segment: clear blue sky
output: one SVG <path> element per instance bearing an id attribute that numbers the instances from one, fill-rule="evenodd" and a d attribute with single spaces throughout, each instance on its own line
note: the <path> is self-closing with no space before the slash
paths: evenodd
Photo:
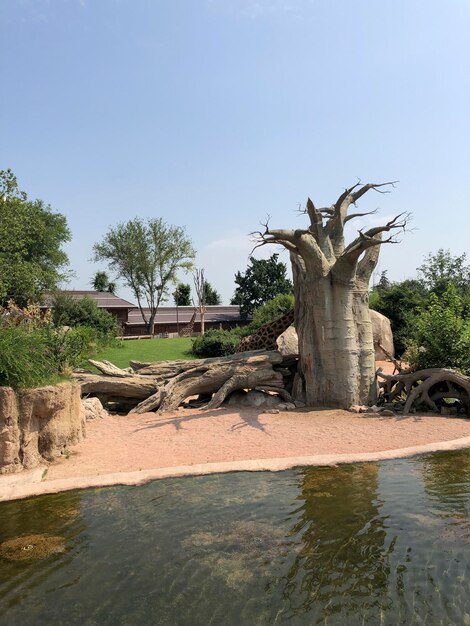
<path id="1" fill-rule="evenodd" d="M 234 271 L 246 268 L 250 246 L 247 236 L 269 212 L 272 227 L 289 227 L 303 224 L 295 209 L 310 195 L 318 205 L 328 205 L 359 176 L 364 182 L 401 181 L 391 195 L 368 194 L 360 206 L 365 209 L 380 207 L 383 220 L 404 210 L 413 212 L 415 232 L 404 235 L 401 245 L 383 247 L 379 269 L 397 281 L 413 275 L 426 254 L 444 246 L 457 255 L 470 249 L 470 2 L 464 0 L 36 0 L 0 0 L 0 63 L 2 90 L 0 109 L 0 169 L 12 168 L 30 197 L 39 197 L 67 216 L 74 240 L 66 247 L 76 277 L 70 286 L 85 289 L 97 267 L 89 262 L 92 246 L 111 225 L 135 216 L 160 216 L 170 223 L 186 226 L 199 252 L 198 263 L 227 303 L 234 290 Z"/>

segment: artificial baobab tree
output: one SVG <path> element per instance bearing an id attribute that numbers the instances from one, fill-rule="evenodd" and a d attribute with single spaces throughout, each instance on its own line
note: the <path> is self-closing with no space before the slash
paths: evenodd
<path id="1" fill-rule="evenodd" d="M 358 236 L 347 246 L 345 242 L 344 229 L 348 221 L 369 213 L 349 213 L 350 209 L 369 190 L 387 194 L 385 187 L 394 183 L 368 184 L 363 185 L 359 182 L 343 192 L 331 207 L 317 208 L 309 197 L 304 211 L 311 223 L 304 229 L 272 229 L 266 223 L 264 232 L 253 233 L 258 245 L 280 244 L 289 251 L 293 270 L 295 301 L 295 325 L 299 339 L 299 372 L 294 387 L 294 397 L 306 402 L 308 406 L 331 406 L 345 408 L 358 404 L 369 404 L 375 400 L 376 388 L 373 338 L 368 306 L 368 287 L 370 278 L 378 260 L 380 247 L 383 243 L 396 243 L 395 232 L 405 229 L 410 214 L 400 214 L 382 226 L 359 231 Z M 386 239 L 383 233 L 391 233 Z"/>

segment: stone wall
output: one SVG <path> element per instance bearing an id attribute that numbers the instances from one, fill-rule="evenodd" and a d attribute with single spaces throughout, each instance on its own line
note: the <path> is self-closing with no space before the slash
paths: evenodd
<path id="1" fill-rule="evenodd" d="M 9 473 L 32 468 L 58 457 L 70 446 L 77 444 L 85 435 L 85 419 L 80 399 L 80 386 L 73 383 L 62 383 L 57 385 L 17 391 L 7 387 L 0 387 L 0 473 Z"/>

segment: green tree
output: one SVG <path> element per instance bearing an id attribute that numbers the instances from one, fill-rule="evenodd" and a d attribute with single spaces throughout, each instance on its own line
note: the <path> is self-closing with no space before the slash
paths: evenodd
<path id="1" fill-rule="evenodd" d="M 437 367 L 444 368 L 448 367 L 465 371 L 470 368 L 470 337 L 467 332 L 466 323 L 463 317 L 463 304 L 454 283 L 450 282 L 443 294 L 439 296 L 435 293 L 430 294 L 428 303 L 420 309 L 414 319 L 414 324 L 410 329 L 410 333 L 407 345 L 410 363 L 417 365 L 418 369 Z"/>
<path id="2" fill-rule="evenodd" d="M 173 294 L 174 300 L 176 306 L 191 306 L 191 288 L 189 284 L 179 283 L 176 288 Z"/>
<path id="3" fill-rule="evenodd" d="M 254 332 L 262 326 L 272 322 L 290 311 L 294 308 L 295 300 L 293 294 L 280 294 L 260 307 L 256 308 L 253 314 L 253 319 L 249 326 L 250 332 L 246 334 Z"/>
<path id="4" fill-rule="evenodd" d="M 40 200 L 29 201 L 25 192 L 19 190 L 16 178 L 11 170 L 0 171 L 0 302 L 4 307 L 10 298 L 22 307 L 31 302 L 37 302 L 45 291 L 52 290 L 57 287 L 58 283 L 66 278 L 65 268 L 68 263 L 68 257 L 60 247 L 71 238 L 65 216 L 52 212 L 51 207 L 46 205 Z"/>
<path id="5" fill-rule="evenodd" d="M 237 286 L 233 297 L 230 303 L 240 305 L 241 316 L 245 319 L 253 313 L 254 309 L 262 305 L 279 294 L 293 293 L 293 283 L 286 277 L 287 268 L 286 264 L 278 261 L 278 254 L 274 254 L 268 259 L 257 259 L 250 257 L 249 264 L 245 273 L 237 272 L 235 276 L 235 282 Z"/>
<path id="6" fill-rule="evenodd" d="M 387 278 L 387 282 L 383 281 L 376 286 L 370 294 L 369 301 L 369 307 L 375 310 L 389 318 L 394 338 L 395 349 L 396 355 L 401 355 L 404 351 L 406 347 L 405 340 L 409 333 L 409 327 L 413 322 L 414 317 L 418 310 L 427 302 L 428 294 L 426 289 L 421 282 L 415 279 L 408 279 L 401 282 L 389 282 Z"/>
<path id="7" fill-rule="evenodd" d="M 175 282 L 177 272 L 182 269 L 187 270 L 192 268 L 195 251 L 183 228 L 166 224 L 161 218 L 142 219 L 134 218 L 109 230 L 101 242 L 94 245 L 94 260 L 107 262 L 112 271 L 131 289 L 136 299 L 148 333 L 153 335 L 154 321 L 159 306 L 169 296 L 169 285 Z"/>
<path id="8" fill-rule="evenodd" d="M 204 290 L 205 288 L 205 305 L 221 305 L 221 296 L 213 286 L 207 281 L 205 281 Z"/>
<path id="9" fill-rule="evenodd" d="M 110 282 L 108 275 L 105 271 L 97 271 L 92 279 L 91 284 L 94 290 L 101 292 L 108 292 L 114 294 L 116 289 L 116 282 Z"/>
<path id="10" fill-rule="evenodd" d="M 462 296 L 470 295 L 470 266 L 465 264 L 466 258 L 465 253 L 460 256 L 452 256 L 449 250 L 440 249 L 434 254 L 429 253 L 425 259 L 424 263 L 418 269 L 418 275 L 421 281 L 428 291 L 441 295 L 445 292 L 450 282 L 455 286 L 458 293 Z"/>
<path id="11" fill-rule="evenodd" d="M 103 309 L 98 307 L 95 301 L 88 297 L 78 299 L 70 297 L 70 295 L 58 292 L 53 299 L 52 308 L 52 317 L 54 324 L 58 327 L 68 326 L 73 327 L 91 327 L 103 338 L 113 338 L 119 333 L 119 326 L 115 316 Z"/>

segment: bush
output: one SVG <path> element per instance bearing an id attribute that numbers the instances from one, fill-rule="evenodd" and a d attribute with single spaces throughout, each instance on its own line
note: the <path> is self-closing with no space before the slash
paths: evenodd
<path id="1" fill-rule="evenodd" d="M 217 330 L 208 330 L 204 335 L 193 339 L 192 348 L 192 353 L 201 358 L 225 356 L 235 353 L 236 347 L 240 341 L 240 333 L 231 331 Z"/>
<path id="2" fill-rule="evenodd" d="M 94 352 L 105 340 L 95 328 L 79 326 L 65 330 L 57 327 L 52 323 L 50 312 L 43 316 L 38 307 L 32 306 L 22 309 L 9 302 L 9 306 L 0 317 L 0 385 L 16 388 L 39 386 L 56 382 L 73 367 L 77 366 Z"/>
<path id="3" fill-rule="evenodd" d="M 436 367 L 441 369 L 446 367 L 466 371 L 470 368 L 470 337 L 468 333 L 468 320 L 462 319 L 463 304 L 453 284 L 449 284 L 445 292 L 439 298 L 435 293 L 430 294 L 428 303 L 414 318 L 412 327 L 407 344 L 409 362 L 421 369 Z"/>
<path id="4" fill-rule="evenodd" d="M 32 387 L 56 382 L 58 378 L 57 372 L 48 350 L 46 338 L 43 329 L 26 324 L 17 325 L 3 322 L 0 328 L 0 386 L 10 386 L 14 388 L 27 387 Z"/>
<path id="5" fill-rule="evenodd" d="M 54 299 L 52 311 L 52 317 L 53 321 L 56 326 L 69 326 L 74 328 L 83 326 L 93 328 L 103 340 L 116 337 L 119 331 L 118 323 L 115 317 L 107 311 L 98 307 L 95 301 L 90 298 L 86 297 L 79 299 L 74 299 L 68 295 L 59 293 Z"/>
<path id="6" fill-rule="evenodd" d="M 83 361 L 92 356 L 103 343 L 95 329 L 87 326 L 81 326 L 64 330 L 50 326 L 45 329 L 46 343 L 46 348 L 49 362 L 53 364 L 54 369 L 59 373 L 65 373 L 71 368 L 78 367 Z"/>
<path id="7" fill-rule="evenodd" d="M 295 300 L 293 294 L 280 294 L 256 309 L 253 314 L 253 319 L 249 326 L 250 330 L 250 334 L 265 324 L 269 323 L 291 311 L 294 307 Z"/>

